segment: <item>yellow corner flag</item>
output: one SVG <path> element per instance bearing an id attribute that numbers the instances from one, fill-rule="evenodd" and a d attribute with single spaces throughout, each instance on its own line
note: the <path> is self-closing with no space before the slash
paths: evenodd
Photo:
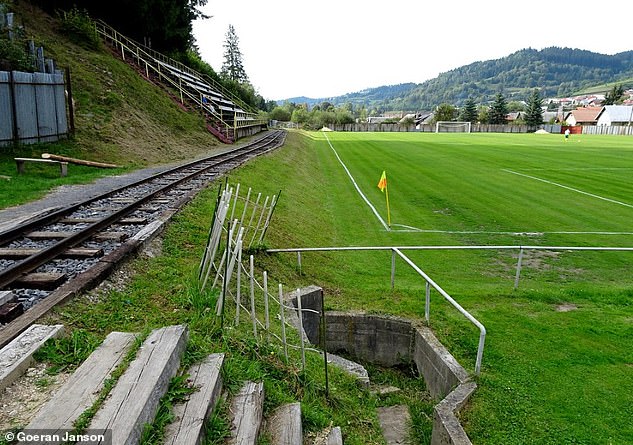
<path id="1" fill-rule="evenodd" d="M 382 191 L 380 192 L 384 192 L 387 187 L 387 182 L 386 173 L 387 172 L 383 171 L 381 177 L 377 186 Z"/>
<path id="2" fill-rule="evenodd" d="M 387 183 L 386 171 L 383 171 L 380 179 L 378 185 L 377 185 L 380 190 L 385 193 L 386 199 L 388 225 L 390 228 L 391 224 L 390 219 L 390 214 L 389 197 Z"/>

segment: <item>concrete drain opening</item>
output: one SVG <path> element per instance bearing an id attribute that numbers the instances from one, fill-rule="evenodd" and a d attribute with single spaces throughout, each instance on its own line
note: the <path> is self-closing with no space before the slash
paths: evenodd
<path id="1" fill-rule="evenodd" d="M 326 315 L 326 338 L 328 352 L 340 352 L 361 362 L 371 363 L 383 367 L 413 366 L 424 380 L 427 389 L 432 398 L 438 401 L 433 411 L 432 445 L 464 445 L 472 444 L 456 416 L 476 389 L 476 385 L 465 370 L 439 341 L 428 327 L 415 324 L 411 321 L 402 318 L 358 312 L 342 312 L 328 311 Z M 305 335 L 312 344 L 319 344 L 320 332 L 321 295 L 322 289 L 314 285 L 301 290 L 302 307 L 313 310 L 302 314 Z M 288 302 L 297 307 L 296 294 Z"/>

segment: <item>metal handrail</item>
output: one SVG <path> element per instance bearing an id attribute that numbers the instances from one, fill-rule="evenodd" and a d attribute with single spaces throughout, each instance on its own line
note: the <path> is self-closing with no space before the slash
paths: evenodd
<path id="1" fill-rule="evenodd" d="M 417 272 L 427 282 L 427 288 L 425 304 L 425 317 L 428 325 L 429 322 L 430 304 L 430 298 L 429 285 L 437 291 L 452 305 L 463 315 L 478 328 L 480 332 L 475 369 L 475 374 L 480 375 L 481 364 L 483 356 L 483 351 L 485 343 L 486 331 L 484 326 L 458 303 L 411 260 L 398 249 L 395 248 L 391 250 L 399 256 Z"/>
<path id="2" fill-rule="evenodd" d="M 164 72 L 160 70 L 160 62 L 169 63 L 173 62 L 176 69 L 191 75 L 200 77 L 200 74 L 180 63 L 144 46 L 125 36 L 101 21 L 97 21 L 95 28 L 105 38 L 110 39 L 116 46 L 121 48 L 123 58 L 125 58 L 125 49 L 140 63 L 145 63 L 146 70 L 150 68 L 180 93 L 182 102 L 184 95 L 202 109 L 210 114 L 223 125 L 227 132 L 226 137 L 230 137 L 228 133 L 232 127 L 234 134 L 236 129 L 252 125 L 260 125 L 262 120 L 257 118 L 253 113 L 242 112 L 244 117 L 250 115 L 254 116 L 251 120 L 237 119 L 237 113 L 234 109 L 234 122 L 232 126 L 224 120 L 214 109 L 210 107 L 197 95 L 193 94 L 183 87 L 181 82 L 177 82 L 166 76 Z M 235 139 L 236 133 L 232 137 Z M 156 65 L 152 64 L 156 61 Z"/>
<path id="3" fill-rule="evenodd" d="M 104 28 L 104 30 L 109 30 L 113 33 L 120 35 L 147 54 L 147 55 L 165 63 L 173 66 L 186 73 L 204 80 L 211 86 L 219 92 L 229 98 L 243 109 L 253 114 L 258 114 L 251 107 L 240 99 L 240 98 L 225 87 L 207 75 L 199 72 L 182 63 L 146 46 L 128 37 L 124 36 L 102 20 L 98 19 L 96 23 Z"/>
<path id="4" fill-rule="evenodd" d="M 392 259 L 391 284 L 393 289 L 395 278 L 395 255 L 399 256 L 426 280 L 425 320 L 429 323 L 430 303 L 430 287 L 434 288 L 448 301 L 480 329 L 480 335 L 475 374 L 479 375 L 483 353 L 486 331 L 484 326 L 473 317 L 414 263 L 403 254 L 400 250 L 519 250 L 514 288 L 517 289 L 521 270 L 523 253 L 526 250 L 583 251 L 633 251 L 633 247 L 585 246 L 556 246 L 516 245 L 506 245 L 502 246 L 363 246 L 332 247 L 294 248 L 268 249 L 266 253 L 297 253 L 299 271 L 301 271 L 301 252 L 349 251 L 389 251 L 393 253 Z"/>

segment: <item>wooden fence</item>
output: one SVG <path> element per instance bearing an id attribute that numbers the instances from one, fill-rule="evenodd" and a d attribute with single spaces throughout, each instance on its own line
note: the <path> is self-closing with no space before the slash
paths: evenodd
<path id="1" fill-rule="evenodd" d="M 66 106 L 65 85 L 63 73 L 30 73 L 15 71 L 0 71 L 0 126 L 0 146 L 6 146 L 12 143 L 20 143 L 29 144 L 41 142 L 52 142 L 66 137 L 69 132 Z"/>

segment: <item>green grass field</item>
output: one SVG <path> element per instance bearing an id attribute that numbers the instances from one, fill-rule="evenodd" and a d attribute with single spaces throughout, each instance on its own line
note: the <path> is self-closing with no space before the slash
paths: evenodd
<path id="1" fill-rule="evenodd" d="M 380 133 L 311 133 L 290 135 L 290 147 L 242 168 L 231 179 L 273 193 L 281 187 L 283 195 L 267 241 L 270 248 L 334 246 L 536 245 L 551 246 L 632 246 L 633 186 L 633 140 L 621 137 L 572 136 L 566 143 L 561 135 L 523 135 Z M 526 251 L 520 287 L 513 291 L 517 251 L 437 251 L 407 251 L 420 267 L 487 327 L 488 334 L 479 389 L 462 417 L 474 444 L 608 444 L 633 443 L 633 275 L 630 271 L 633 252 L 578 252 Z M 381 252 L 303 254 L 303 278 L 293 276 L 295 257 L 287 253 L 260 259 L 261 265 L 282 275 L 280 280 L 322 285 L 326 291 L 326 305 L 338 309 L 358 309 L 423 318 L 423 281 L 398 262 L 395 291 L 389 288 L 390 254 Z M 479 332 L 436 294 L 432 296 L 431 323 L 440 338 L 467 369 L 473 370 Z M 376 187 L 382 171 L 387 170 L 393 231 L 386 230 L 356 190 L 333 150 L 333 146 L 363 193 L 386 221 L 385 197 Z M 564 313 L 556 310 L 564 303 L 575 309 Z"/>

